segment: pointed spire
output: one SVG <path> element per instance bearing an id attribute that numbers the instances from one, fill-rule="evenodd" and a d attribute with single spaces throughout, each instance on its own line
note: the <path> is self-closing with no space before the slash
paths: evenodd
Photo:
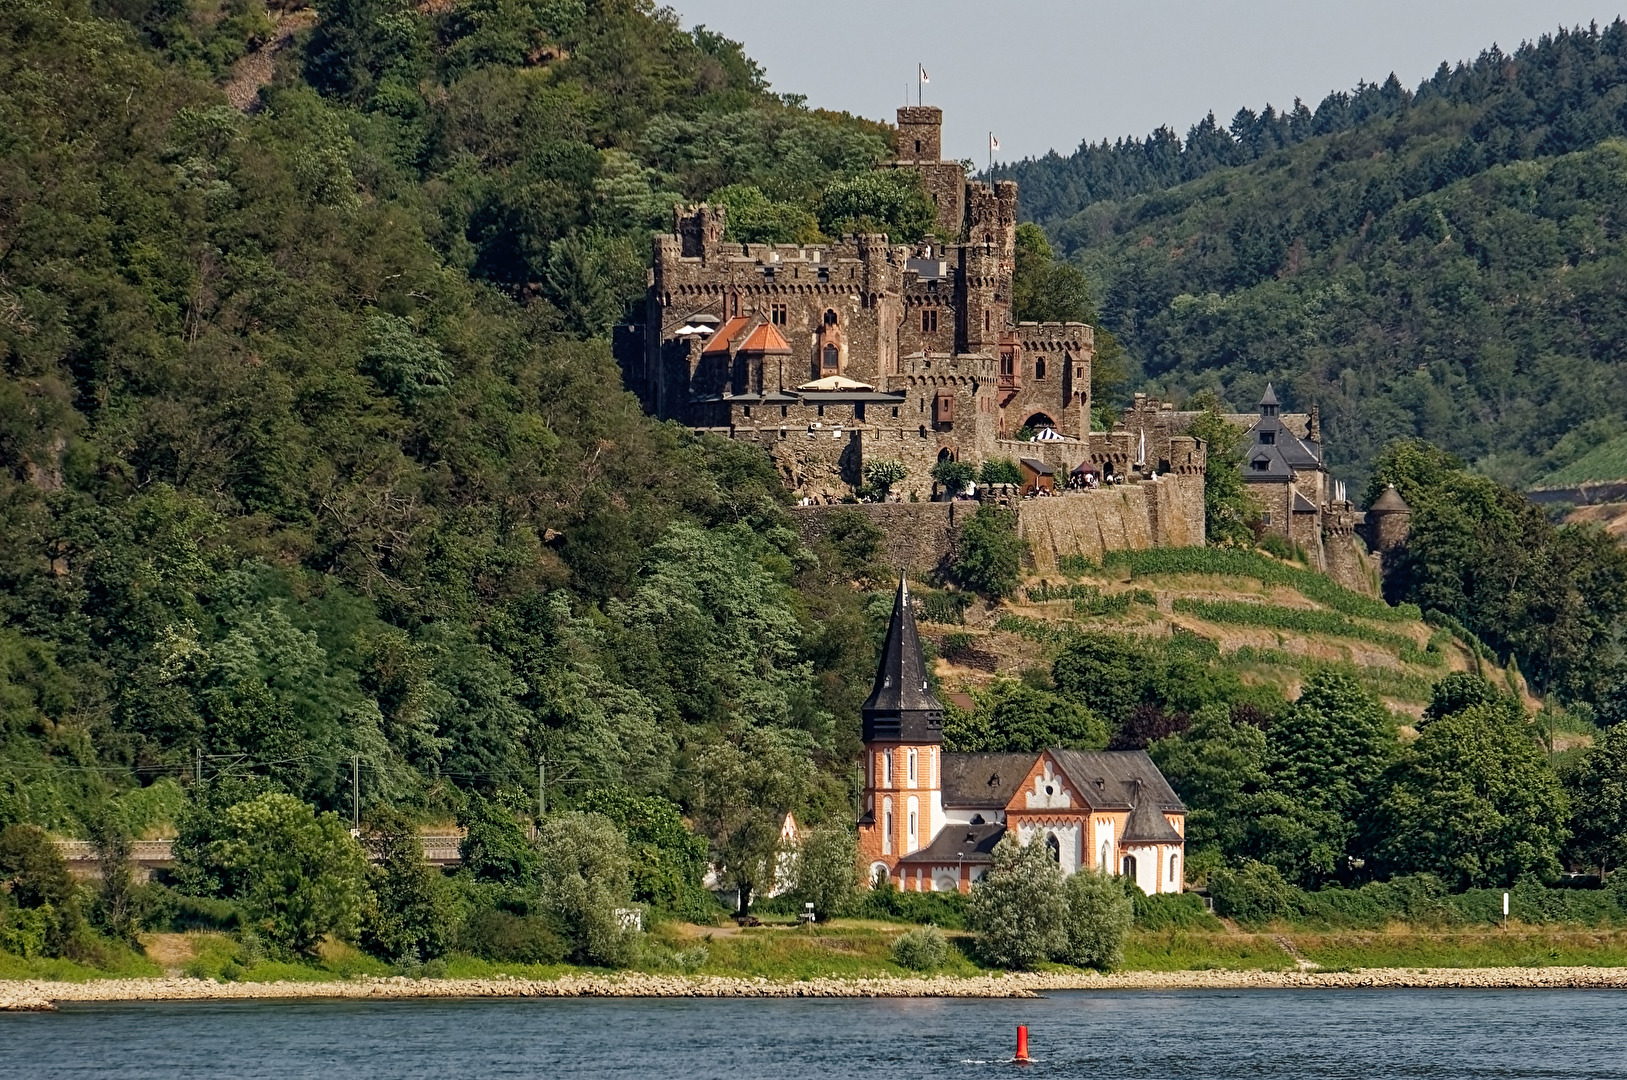
<path id="1" fill-rule="evenodd" d="M 862 706 L 863 741 L 892 741 L 925 744 L 942 742 L 942 707 L 930 690 L 905 576 L 902 572 L 871 695 Z"/>
<path id="2" fill-rule="evenodd" d="M 1274 392 L 1273 385 L 1269 382 L 1259 403 L 1261 414 L 1268 416 L 1275 416 L 1280 403 Z"/>

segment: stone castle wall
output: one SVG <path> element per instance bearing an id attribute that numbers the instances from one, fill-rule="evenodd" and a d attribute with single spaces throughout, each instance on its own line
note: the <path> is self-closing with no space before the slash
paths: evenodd
<path id="1" fill-rule="evenodd" d="M 967 519 L 977 511 L 978 503 L 970 501 L 946 502 L 839 504 L 823 504 L 790 508 L 803 543 L 811 546 L 825 536 L 834 520 L 845 514 L 858 514 L 885 532 L 884 551 L 879 560 L 888 566 L 928 572 L 947 567 L 954 560 L 959 534 Z"/>

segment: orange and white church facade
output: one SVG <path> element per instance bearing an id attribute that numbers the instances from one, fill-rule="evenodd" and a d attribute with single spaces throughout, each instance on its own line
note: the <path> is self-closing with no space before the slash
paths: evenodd
<path id="1" fill-rule="evenodd" d="M 1067 875 L 1087 868 L 1130 876 L 1146 894 L 1181 892 L 1183 887 L 1185 808 L 1145 751 L 1081 751 L 1053 749 L 1037 753 L 945 753 L 942 749 L 943 708 L 930 689 L 906 583 L 901 580 L 872 693 L 862 708 L 865 767 L 863 810 L 858 825 L 859 851 L 873 881 L 886 874 L 901 891 L 967 891 L 990 867 L 994 845 L 1010 829 L 1025 843 L 1044 843 Z"/>

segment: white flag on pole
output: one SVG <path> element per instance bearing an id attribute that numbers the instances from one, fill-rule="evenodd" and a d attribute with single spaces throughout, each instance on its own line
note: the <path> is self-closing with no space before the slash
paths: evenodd
<path id="1" fill-rule="evenodd" d="M 926 70 L 923 65 L 918 65 L 919 71 L 919 81 L 923 83 L 930 83 L 930 78 Z"/>
<path id="2" fill-rule="evenodd" d="M 989 136 L 989 148 L 991 152 L 998 152 L 1000 148 L 999 142 L 996 136 L 991 132 Z"/>

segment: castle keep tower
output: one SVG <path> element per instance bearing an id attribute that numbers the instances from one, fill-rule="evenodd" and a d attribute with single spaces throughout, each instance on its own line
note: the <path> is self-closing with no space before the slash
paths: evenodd
<path id="1" fill-rule="evenodd" d="M 930 690 L 906 581 L 901 577 L 872 692 L 861 709 L 865 749 L 864 811 L 859 824 L 860 856 L 867 865 L 884 864 L 890 872 L 898 859 L 928 845 L 943 826 L 941 759 L 943 708 Z"/>

